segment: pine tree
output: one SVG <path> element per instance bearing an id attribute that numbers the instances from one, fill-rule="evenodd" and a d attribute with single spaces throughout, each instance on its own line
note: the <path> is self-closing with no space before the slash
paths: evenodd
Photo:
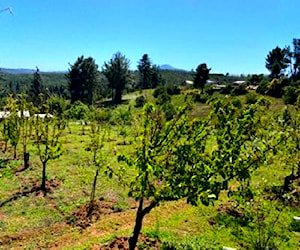
<path id="1" fill-rule="evenodd" d="M 103 73 L 106 77 L 110 85 L 112 92 L 112 101 L 117 104 L 121 103 L 122 99 L 122 93 L 127 83 L 129 83 L 130 77 L 130 72 L 129 68 L 130 62 L 126 57 L 119 52 L 115 53 L 109 62 L 105 62 L 103 68 Z"/>
<path id="2" fill-rule="evenodd" d="M 71 65 L 68 73 L 66 76 L 69 82 L 69 89 L 71 96 L 71 102 L 73 103 L 79 100 L 80 101 L 86 104 L 92 104 L 94 97 L 94 91 L 98 82 L 98 66 L 95 61 L 92 57 L 84 58 L 84 56 L 80 56 L 77 60 L 73 65 Z"/>
<path id="3" fill-rule="evenodd" d="M 44 88 L 42 79 L 40 73 L 38 66 L 36 70 L 36 71 L 33 76 L 34 76 L 32 83 L 30 87 L 28 95 L 29 99 L 36 107 L 40 107 L 42 103 L 42 94 L 44 94 Z"/>

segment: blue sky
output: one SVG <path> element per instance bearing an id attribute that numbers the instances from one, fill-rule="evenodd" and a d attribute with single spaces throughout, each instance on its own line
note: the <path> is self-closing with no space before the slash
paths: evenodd
<path id="1" fill-rule="evenodd" d="M 0 67 L 13 68 L 34 68 L 38 66 L 42 71 L 65 70 L 81 55 L 94 57 L 99 68 L 118 51 L 122 52 L 131 62 L 131 68 L 136 69 L 137 63 L 143 54 L 147 53 L 155 64 L 170 64 L 175 67 L 189 70 L 194 69 L 201 63 L 206 62 L 214 73 L 246 74 L 251 73 L 267 73 L 265 66 L 265 58 L 269 51 L 278 46 L 292 45 L 292 38 L 300 38 L 300 0 L 146 0 L 20 0 L 0 0 L 1 9 L 10 6 L 15 14 L 11 16 L 8 11 L 0 13 Z"/>

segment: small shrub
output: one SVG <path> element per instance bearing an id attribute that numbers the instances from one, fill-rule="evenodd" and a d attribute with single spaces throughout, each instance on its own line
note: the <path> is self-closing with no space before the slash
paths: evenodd
<path id="1" fill-rule="evenodd" d="M 180 90 L 179 86 L 172 84 L 168 85 L 166 88 L 166 92 L 170 95 L 176 95 L 180 94 Z"/>
<path id="2" fill-rule="evenodd" d="M 153 93 L 153 97 L 158 98 L 158 96 L 163 95 L 161 94 L 166 93 L 166 89 L 162 86 L 157 86 L 159 87 L 156 87 Z"/>
<path id="3" fill-rule="evenodd" d="M 198 93 L 194 95 L 194 101 L 196 102 L 205 103 L 209 100 L 209 96 L 206 94 L 202 94 Z"/>
<path id="4" fill-rule="evenodd" d="M 144 96 L 140 96 L 136 98 L 135 103 L 135 107 L 137 108 L 142 107 L 146 104 L 147 100 Z"/>
<path id="5" fill-rule="evenodd" d="M 264 106 L 268 108 L 271 104 L 271 102 L 267 99 L 264 97 L 260 97 L 257 102 L 260 106 Z"/>
<path id="6" fill-rule="evenodd" d="M 268 86 L 269 84 L 268 80 L 264 79 L 266 80 L 261 80 L 263 81 L 259 82 L 258 87 L 256 90 L 256 92 L 260 94 L 265 94 L 263 95 L 267 94 L 268 90 Z"/>
<path id="7" fill-rule="evenodd" d="M 246 96 L 246 104 L 254 104 L 256 103 L 258 98 L 256 94 L 252 93 L 248 93 Z"/>
<path id="8" fill-rule="evenodd" d="M 220 92 L 222 94 L 231 94 L 232 91 L 234 87 L 230 84 L 227 84 L 226 87 L 221 89 Z"/>
<path id="9" fill-rule="evenodd" d="M 162 108 L 165 114 L 166 120 L 168 121 L 172 119 L 176 113 L 176 111 L 174 105 L 171 103 L 167 103 L 163 105 L 162 104 Z"/>
<path id="10" fill-rule="evenodd" d="M 121 106 L 119 107 L 113 111 L 109 121 L 111 125 L 130 125 L 132 120 L 132 114 L 130 108 L 127 108 L 123 106 Z"/>
<path id="11" fill-rule="evenodd" d="M 298 220 L 293 219 L 290 224 L 290 230 L 296 232 L 300 232 L 300 221 Z"/>
<path id="12" fill-rule="evenodd" d="M 54 95 L 48 99 L 49 111 L 51 114 L 55 114 L 57 116 L 62 116 L 66 111 L 66 110 L 70 108 L 70 102 L 67 100 L 58 96 Z"/>
<path id="13" fill-rule="evenodd" d="M 90 120 L 101 122 L 106 122 L 110 120 L 112 115 L 112 114 L 111 110 L 103 108 L 99 108 L 91 107 L 89 116 Z"/>
<path id="14" fill-rule="evenodd" d="M 88 106 L 83 103 L 79 101 L 76 101 L 76 102 L 72 104 L 70 109 L 68 110 L 67 115 L 69 119 L 73 119 L 80 120 L 86 119 L 87 115 L 89 114 L 89 110 Z"/>
<path id="15" fill-rule="evenodd" d="M 170 103 L 171 101 L 171 96 L 165 92 L 161 94 L 157 97 L 156 104 L 159 105 L 163 105 L 167 103 Z"/>
<path id="16" fill-rule="evenodd" d="M 284 95 L 283 97 L 285 104 L 295 104 L 297 101 L 298 95 L 299 97 L 299 92 L 298 88 L 292 86 L 288 86 L 284 88 Z"/>
<path id="17" fill-rule="evenodd" d="M 243 95 L 247 93 L 248 91 L 246 89 L 246 85 L 244 84 L 242 84 L 238 86 L 233 88 L 231 92 L 231 95 L 235 95 L 235 96 L 239 95 Z"/>
<path id="18" fill-rule="evenodd" d="M 241 108 L 242 106 L 242 101 L 241 103 L 240 99 L 236 98 L 232 100 L 232 105 L 237 108 Z"/>

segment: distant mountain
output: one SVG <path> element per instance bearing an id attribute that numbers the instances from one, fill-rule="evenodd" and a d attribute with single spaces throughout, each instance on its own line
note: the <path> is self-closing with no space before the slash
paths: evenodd
<path id="1" fill-rule="evenodd" d="M 0 68 L 0 73 L 15 74 L 32 74 L 36 71 L 32 69 L 26 69 L 20 68 L 16 69 L 6 68 Z"/>
<path id="2" fill-rule="evenodd" d="M 11 74 L 32 74 L 37 70 L 33 69 L 27 69 L 19 68 L 15 69 L 7 68 L 0 68 L 0 73 Z M 44 73 L 57 74 L 64 74 L 68 72 L 66 71 L 40 71 L 40 73 Z"/>
<path id="3" fill-rule="evenodd" d="M 159 68 L 163 70 L 174 70 L 187 71 L 182 69 L 176 68 L 168 64 L 162 64 L 164 65 L 159 65 Z"/>

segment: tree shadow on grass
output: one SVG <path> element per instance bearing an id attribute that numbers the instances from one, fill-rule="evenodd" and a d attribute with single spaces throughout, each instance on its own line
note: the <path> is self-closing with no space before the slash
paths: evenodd
<path id="1" fill-rule="evenodd" d="M 5 164 L 7 164 L 8 163 L 10 159 L 0 159 L 0 168 L 5 168 Z"/>
<path id="2" fill-rule="evenodd" d="M 23 197 L 29 196 L 30 194 L 34 194 L 34 193 L 38 196 L 46 196 L 46 194 L 52 192 L 54 188 L 58 186 L 60 183 L 60 181 L 59 181 L 55 179 L 48 181 L 46 184 L 46 191 L 43 191 L 40 186 L 40 183 L 38 182 L 34 183 L 32 187 L 30 188 L 24 188 L 26 189 L 21 192 L 18 192 L 14 193 L 11 197 L 1 202 L 0 203 L 0 208 L 11 202 L 19 199 Z"/>
<path id="3" fill-rule="evenodd" d="M 16 200 L 21 199 L 19 198 L 24 197 L 36 192 L 37 192 L 41 190 L 40 187 L 32 187 L 31 189 L 22 191 L 23 192 L 18 192 L 12 195 L 13 196 L 9 198 L 0 203 L 0 208 L 9 203 Z"/>

